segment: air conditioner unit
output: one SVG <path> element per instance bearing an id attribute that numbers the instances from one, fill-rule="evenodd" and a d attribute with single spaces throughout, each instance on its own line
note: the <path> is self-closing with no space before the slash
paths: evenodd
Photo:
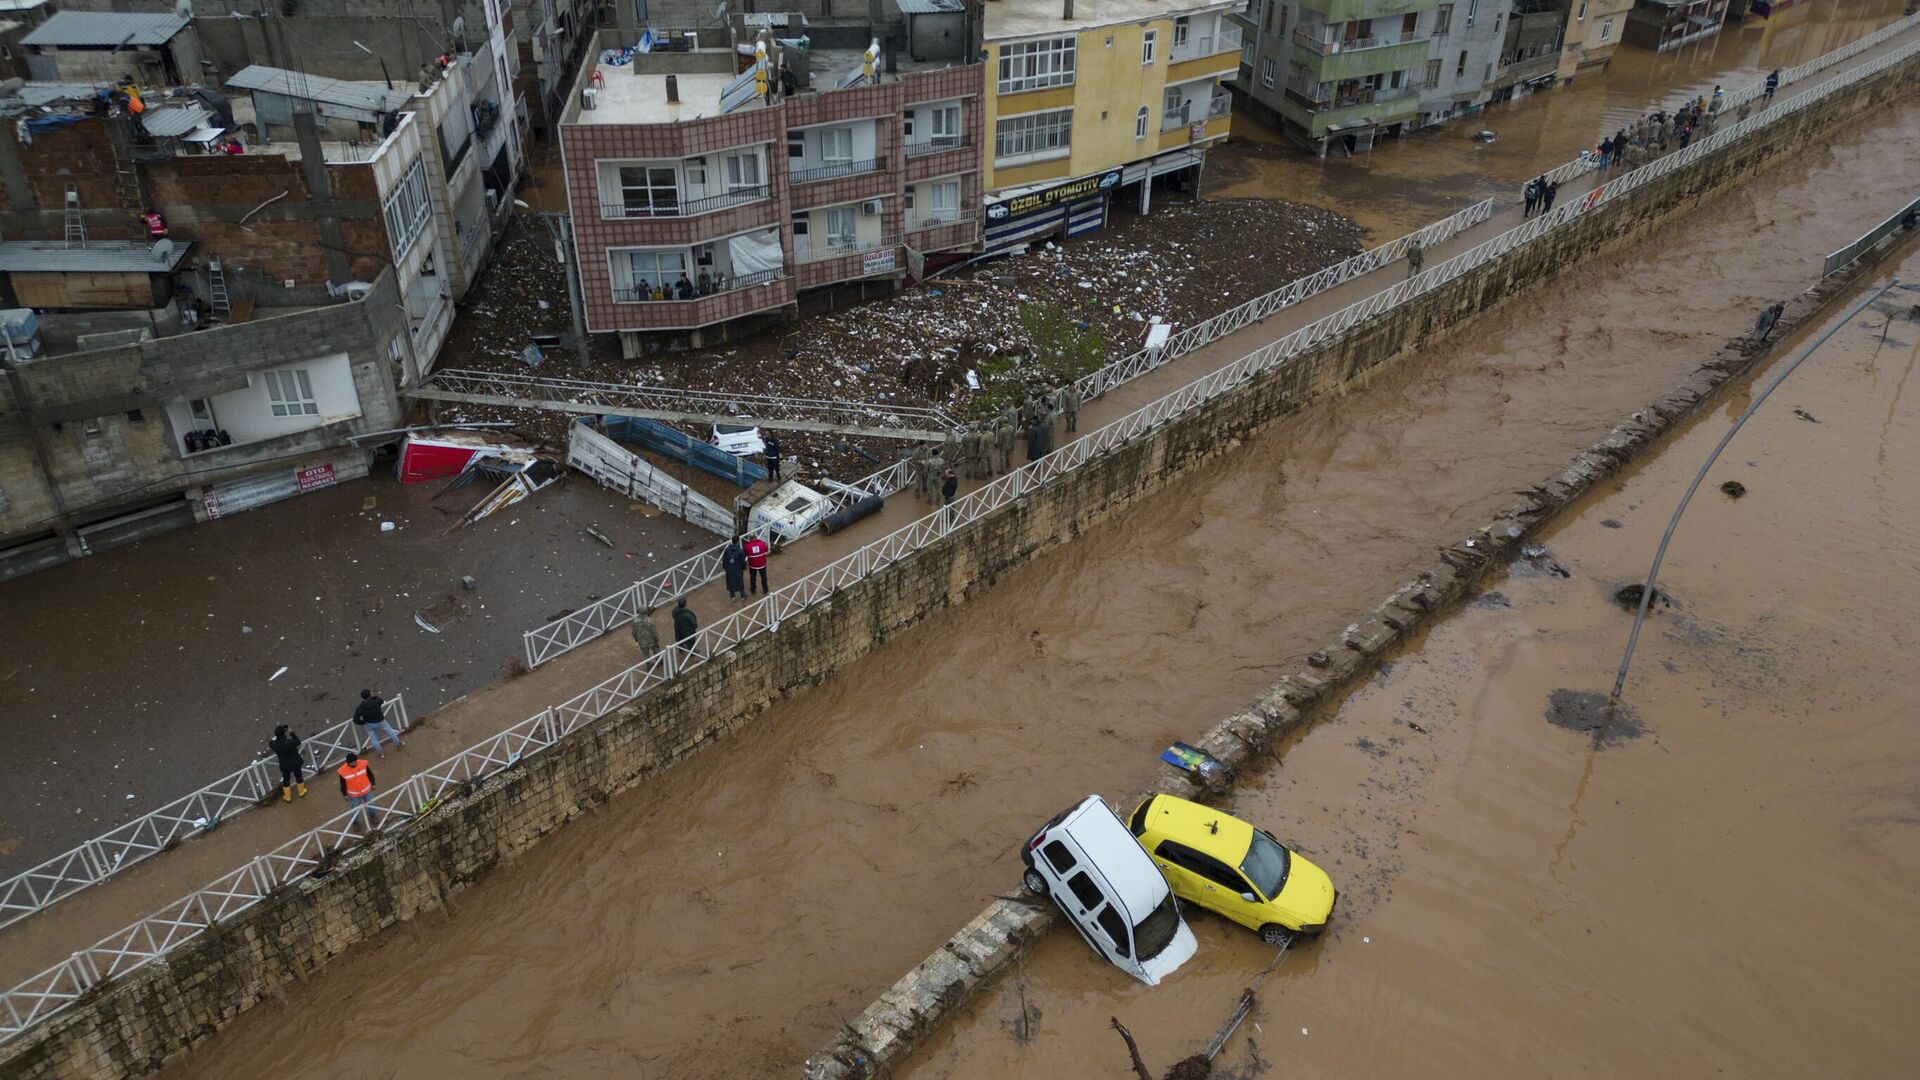
<path id="1" fill-rule="evenodd" d="M 861 205 L 861 213 L 866 216 L 875 216 L 883 213 L 883 202 L 877 199 L 864 201 Z"/>
<path id="2" fill-rule="evenodd" d="M 581 93 L 582 97 L 582 108 L 588 110 L 593 110 L 597 108 L 597 88 L 590 86 L 582 89 Z"/>

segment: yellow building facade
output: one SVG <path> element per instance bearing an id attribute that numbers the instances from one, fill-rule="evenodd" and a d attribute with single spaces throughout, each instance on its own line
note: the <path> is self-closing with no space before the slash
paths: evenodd
<path id="1" fill-rule="evenodd" d="M 1154 178 L 1187 170 L 1196 184 L 1206 149 L 1229 134 L 1231 100 L 1221 82 L 1237 73 L 1241 46 L 1239 26 L 1224 17 L 1240 3 L 1182 3 L 1177 0 L 986 0 L 984 5 L 985 93 L 983 172 L 987 195 L 986 248 L 993 251 L 1061 231 L 1073 236 L 1103 227 L 1107 208 L 1114 199 L 1131 198 L 1147 211 Z"/>

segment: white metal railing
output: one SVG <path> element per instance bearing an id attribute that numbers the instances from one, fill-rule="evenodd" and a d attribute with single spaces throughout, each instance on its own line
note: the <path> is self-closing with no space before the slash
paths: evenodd
<path id="1" fill-rule="evenodd" d="M 213 827 L 225 819 L 253 807 L 279 788 L 276 760 L 270 755 L 256 759 L 230 774 L 18 874 L 0 883 L 0 928 L 13 924 L 172 846 L 184 838 Z M 363 749 L 360 729 L 349 719 L 303 739 L 302 752 L 311 772 L 337 761 L 348 748 Z M 405 731 L 410 725 L 402 694 L 385 701 L 384 715 L 398 730 Z"/>
<path id="2" fill-rule="evenodd" d="M 1899 20 L 1844 46 L 1797 66 L 1782 71 L 1779 86 L 1784 87 L 1843 62 L 1892 38 L 1920 24 L 1920 13 Z M 1744 105 L 1765 97 L 1766 87 L 1764 78 L 1740 90 L 1724 94 L 1715 115 L 1720 122 Z M 1561 183 L 1599 168 L 1599 156 L 1591 150 L 1584 150 L 1575 159 L 1547 172 L 1545 176 L 1550 182 Z"/>
<path id="3" fill-rule="evenodd" d="M 720 558 L 725 546 L 725 541 L 565 616 L 522 634 L 527 666 L 536 667 L 634 620 L 640 613 L 657 608 L 717 578 L 721 575 Z M 851 485 L 866 493 L 887 497 L 905 488 L 911 481 L 911 468 L 906 461 L 882 469 Z M 827 494 L 835 512 L 850 504 L 855 497 L 840 491 Z M 764 527 L 754 533 L 769 538 Z"/>
<path id="4" fill-rule="evenodd" d="M 1857 258 L 1899 227 L 1909 214 L 1920 213 L 1920 199 L 1914 199 L 1900 209 L 1896 210 L 1884 221 L 1855 240 L 1827 256 L 1823 268 L 1823 277 L 1832 274 Z"/>
<path id="5" fill-rule="evenodd" d="M 1320 344 L 1515 250 L 1615 197 L 1658 179 L 1830 94 L 1920 53 L 1920 44 L 1911 44 L 1660 160 L 1641 167 L 1402 282 L 1308 324 L 1015 471 L 769 594 L 560 705 L 544 710 L 376 796 L 372 805 L 376 824 L 401 824 L 430 812 L 441 799 L 506 768 L 669 679 L 700 666 L 740 641 L 774 629 L 800 612 L 1108 452 L 1278 367 Z M 10 1038 L 93 991 L 105 981 L 135 969 L 326 864 L 331 853 L 358 840 L 349 811 L 41 972 L 0 997 L 0 1038 Z"/>
<path id="6" fill-rule="evenodd" d="M 1238 52 L 1242 44 L 1242 30 L 1238 27 L 1230 26 L 1222 22 L 1217 33 L 1208 35 L 1191 35 L 1184 41 L 1175 43 L 1170 49 L 1170 62 L 1177 63 L 1196 58 L 1231 52 Z"/>
<path id="7" fill-rule="evenodd" d="M 829 243 L 817 248 L 810 246 L 803 250 L 796 249 L 794 260 L 797 265 L 811 264 L 851 255 L 898 246 L 900 239 L 896 236 L 887 236 L 868 241 L 855 240 L 845 243 Z"/>

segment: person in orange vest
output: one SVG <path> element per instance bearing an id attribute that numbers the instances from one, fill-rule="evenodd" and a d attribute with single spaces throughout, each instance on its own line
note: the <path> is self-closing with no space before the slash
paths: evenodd
<path id="1" fill-rule="evenodd" d="M 348 803 L 352 816 L 349 821 L 349 828 L 357 821 L 363 821 L 366 831 L 371 833 L 374 828 L 372 800 L 376 780 L 370 765 L 358 751 L 349 751 L 337 770 L 342 793 Z"/>
<path id="2" fill-rule="evenodd" d="M 768 542 L 758 535 L 746 538 L 743 544 L 749 575 L 749 593 L 760 591 L 771 593 L 767 578 L 768 555 L 770 548 Z"/>

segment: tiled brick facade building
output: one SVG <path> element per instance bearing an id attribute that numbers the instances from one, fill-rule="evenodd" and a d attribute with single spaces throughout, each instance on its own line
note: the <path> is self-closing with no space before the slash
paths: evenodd
<path id="1" fill-rule="evenodd" d="M 833 89 L 844 73 L 815 59 L 812 92 L 758 94 L 750 75 L 735 75 L 732 49 L 635 55 L 629 63 L 586 66 L 559 130 L 588 330 L 621 333 L 629 352 L 640 350 L 648 334 L 720 331 L 742 317 L 793 310 L 802 291 L 856 281 L 902 281 L 914 256 L 977 250 L 980 219 L 981 68 L 971 63 L 867 78 L 846 89 Z"/>

